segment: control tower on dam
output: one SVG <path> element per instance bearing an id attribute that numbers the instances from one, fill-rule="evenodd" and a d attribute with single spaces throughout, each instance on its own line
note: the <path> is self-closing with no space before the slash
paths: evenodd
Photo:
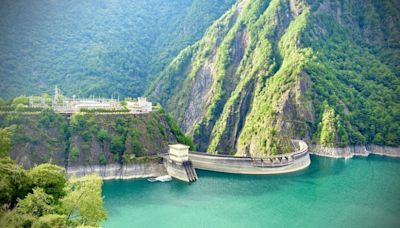
<path id="1" fill-rule="evenodd" d="M 189 158 L 189 146 L 184 145 L 180 144 L 175 144 L 173 145 L 169 145 L 169 152 L 164 158 L 164 165 L 168 174 L 169 175 L 177 179 L 188 182 L 195 182 L 198 178 L 196 172 Z"/>
<path id="2" fill-rule="evenodd" d="M 307 144 L 301 140 L 291 140 L 296 149 L 293 153 L 270 156 L 262 157 L 239 157 L 223 155 L 212 155 L 204 153 L 194 152 L 189 152 L 189 159 L 192 163 L 194 168 L 199 169 L 220 172 L 240 174 L 277 174 L 294 172 L 305 168 L 309 166 L 311 162 Z"/>

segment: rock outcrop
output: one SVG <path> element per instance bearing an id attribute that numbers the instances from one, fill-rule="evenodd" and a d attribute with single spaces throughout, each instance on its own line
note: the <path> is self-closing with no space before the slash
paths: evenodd
<path id="1" fill-rule="evenodd" d="M 398 118 L 399 97 L 397 91 L 400 84 L 398 63 L 400 33 L 398 8 L 393 7 L 394 1 L 382 2 L 370 0 L 361 3 L 357 0 L 352 0 L 341 3 L 327 0 L 317 1 L 293 0 L 240 0 L 210 27 L 201 40 L 181 52 L 160 74 L 148 94 L 174 115 L 186 133 L 191 134 L 200 151 L 206 151 L 211 154 L 262 155 L 285 153 L 294 150 L 289 140 L 296 138 L 325 145 L 342 147 L 350 146 L 337 154 L 350 154 L 354 151 L 363 151 L 349 145 L 369 144 L 400 145 L 400 125 Z M 335 113 L 327 127 L 321 127 L 324 104 L 328 105 Z M 321 149 L 327 154 L 336 154 L 327 149 Z"/>
<path id="2" fill-rule="evenodd" d="M 101 177 L 105 180 L 118 179 L 123 179 L 144 178 L 158 176 L 166 175 L 167 173 L 164 165 L 157 162 L 147 162 L 149 163 L 135 164 L 129 164 L 125 165 L 113 164 L 101 166 L 100 165 L 86 166 L 77 166 L 69 167 L 66 169 L 68 177 L 74 176 L 79 177 L 91 174 L 96 174 Z"/>
<path id="3" fill-rule="evenodd" d="M 324 147 L 320 145 L 310 145 L 310 153 L 316 155 L 337 158 L 344 158 L 346 159 L 351 158 L 354 156 L 363 156 L 365 157 L 371 154 L 381 155 L 393 157 L 400 157 L 400 147 L 393 147 L 373 145 L 361 146 L 349 146 L 342 148 L 337 147 L 335 148 Z"/>

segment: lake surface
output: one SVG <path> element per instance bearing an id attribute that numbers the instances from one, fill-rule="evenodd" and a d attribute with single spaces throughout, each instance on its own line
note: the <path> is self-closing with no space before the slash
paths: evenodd
<path id="1" fill-rule="evenodd" d="M 151 183 L 146 180 L 105 181 L 103 189 L 105 204 L 109 218 L 102 226 L 111 228 L 134 227 L 239 227 L 394 227 L 400 227 L 400 159 L 377 156 L 371 156 L 367 158 L 354 158 L 349 160 L 325 158 L 312 156 L 312 163 L 310 167 L 302 171 L 291 174 L 271 176 L 258 176 L 236 175 L 202 171 L 198 171 L 199 181 L 190 184 L 174 180 L 166 183 Z"/>

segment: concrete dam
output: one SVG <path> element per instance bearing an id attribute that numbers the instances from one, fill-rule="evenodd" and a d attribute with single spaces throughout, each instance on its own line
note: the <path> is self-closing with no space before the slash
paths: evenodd
<path id="1" fill-rule="evenodd" d="M 169 153 L 161 155 L 163 161 L 146 164 L 129 164 L 125 165 L 111 164 L 104 166 L 94 165 L 96 166 L 67 167 L 67 175 L 78 177 L 95 173 L 105 179 L 119 179 L 142 178 L 166 175 L 167 174 L 177 179 L 187 182 L 195 182 L 198 178 L 196 169 L 237 174 L 242 174 L 263 175 L 288 173 L 298 171 L 309 166 L 311 162 L 307 144 L 301 140 L 291 140 L 296 150 L 292 153 L 271 156 L 259 157 L 238 157 L 226 155 L 213 155 L 197 152 L 189 152 L 189 146 L 179 144 L 169 145 Z"/>
<path id="2" fill-rule="evenodd" d="M 292 140 L 296 148 L 296 151 L 292 153 L 265 157 L 240 157 L 221 155 L 213 155 L 195 152 L 189 152 L 189 159 L 192 161 L 194 168 L 199 169 L 220 172 L 243 174 L 276 174 L 294 172 L 305 168 L 309 166 L 311 162 L 307 145 L 304 141 L 298 140 Z"/>
<path id="3" fill-rule="evenodd" d="M 293 172 L 303 169 L 309 166 L 311 162 L 307 144 L 301 140 L 291 140 L 296 149 L 293 153 L 270 156 L 262 157 L 239 157 L 223 155 L 213 155 L 197 152 L 189 152 L 189 147 L 184 145 L 179 144 L 170 146 L 170 152 L 164 156 L 164 164 L 169 175 L 178 179 L 189 182 L 196 181 L 198 178 L 195 169 L 238 174 L 252 174 L 256 175 L 279 174 Z"/>

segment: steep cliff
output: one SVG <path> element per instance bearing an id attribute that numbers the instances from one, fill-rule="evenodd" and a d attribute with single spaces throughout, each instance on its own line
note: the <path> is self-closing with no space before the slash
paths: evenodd
<path id="1" fill-rule="evenodd" d="M 157 100 L 176 117 L 186 133 L 192 134 L 199 150 L 214 153 L 245 155 L 259 155 L 285 153 L 292 150 L 290 138 L 301 138 L 317 144 L 344 147 L 348 145 L 369 144 L 396 146 L 400 144 L 400 90 L 399 73 L 400 37 L 399 8 L 395 1 L 337 1 L 319 0 L 314 1 L 292 0 L 240 0 L 211 26 L 200 41 L 182 51 L 163 71 L 148 92 L 152 99 Z"/>
<path id="2" fill-rule="evenodd" d="M 10 156 L 26 168 L 46 162 L 51 162 L 63 166 L 90 166 L 114 164 L 142 163 L 151 160 L 148 156 L 166 153 L 168 149 L 168 144 L 180 142 L 190 144 L 190 140 L 184 136 L 172 118 L 163 111 L 147 114 L 135 115 L 123 114 L 119 115 L 101 114 L 74 114 L 69 117 L 62 116 L 49 110 L 45 110 L 40 113 L 16 113 L 0 115 L 0 128 L 8 127 L 12 133 L 12 140 L 13 144 Z"/>

